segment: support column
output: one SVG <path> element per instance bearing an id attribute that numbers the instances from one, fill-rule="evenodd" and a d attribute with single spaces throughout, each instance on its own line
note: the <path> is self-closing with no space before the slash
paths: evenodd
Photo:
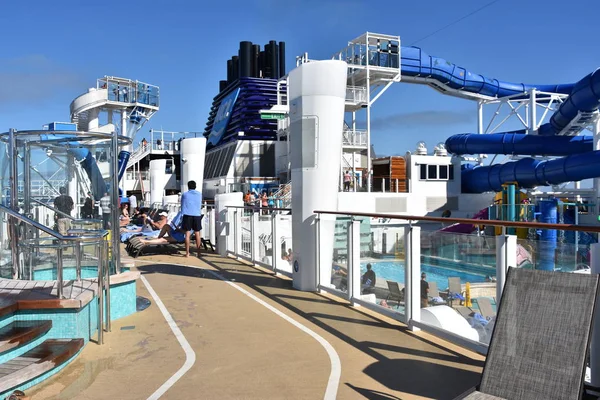
<path id="1" fill-rule="evenodd" d="M 479 99 L 477 106 L 478 115 L 477 124 L 477 132 L 478 134 L 482 134 L 484 133 L 483 122 L 483 102 Z M 483 160 L 484 154 L 479 154 L 478 158 L 478 162 L 480 166 L 483 165 Z"/>
<path id="2" fill-rule="evenodd" d="M 530 114 L 529 117 L 529 121 L 528 134 L 535 134 L 537 130 L 537 118 L 536 95 L 536 91 L 532 88 L 530 95 L 530 106 L 529 110 Z"/>
<path id="3" fill-rule="evenodd" d="M 347 237 L 348 265 L 348 300 L 352 302 L 356 306 L 354 299 L 360 299 L 361 291 L 360 251 L 360 221 L 353 219 L 348 224 Z"/>
<path id="4" fill-rule="evenodd" d="M 370 78 L 369 61 L 367 58 L 366 76 L 366 95 L 367 99 L 366 118 L 366 124 L 367 146 L 367 167 L 366 165 L 367 192 L 372 192 L 372 184 L 371 163 L 372 165 L 371 156 L 371 140 L 370 136 L 371 130 L 370 131 L 371 115 L 371 110 L 370 87 Z M 368 34 L 367 36 L 367 44 L 368 42 Z"/>
<path id="5" fill-rule="evenodd" d="M 420 277 L 421 273 L 420 262 L 421 258 L 420 241 L 421 227 L 409 226 L 405 230 L 404 238 L 405 252 L 405 316 L 406 322 L 410 330 L 415 331 L 421 330 L 414 326 L 413 321 L 419 322 L 421 314 L 420 293 Z"/>
<path id="6" fill-rule="evenodd" d="M 17 155 L 16 129 L 10 129 L 9 134 L 9 138 L 8 149 L 10 157 L 10 182 L 9 207 L 13 210 L 18 212 L 18 172 L 17 163 L 19 159 Z M 10 243 L 12 262 L 12 279 L 19 279 L 19 268 L 20 264 L 19 260 L 18 243 L 18 222 L 15 218 L 8 217 L 9 222 L 8 226 L 10 237 Z"/>
<path id="7" fill-rule="evenodd" d="M 596 387 L 600 386 L 600 307 L 595 307 L 593 322 L 592 335 L 591 340 L 590 353 L 591 385 Z M 590 244 L 591 260 L 591 274 L 600 274 L 600 243 Z M 600 301 L 600 295 L 595 301 Z"/>
<path id="8" fill-rule="evenodd" d="M 27 216 L 31 214 L 31 148 L 29 144 L 25 144 L 25 152 L 23 156 L 23 160 L 24 168 L 23 166 L 24 182 L 24 212 Z"/>
<path id="9" fill-rule="evenodd" d="M 503 289 L 506 279 L 506 274 L 509 267 L 517 267 L 517 237 L 513 235 L 506 235 L 506 231 L 503 227 L 503 234 L 496 236 L 496 300 L 497 307 L 498 309 Z"/>
<path id="10" fill-rule="evenodd" d="M 339 157 L 342 147 L 343 121 L 345 104 L 347 73 L 347 63 L 335 60 L 304 63 L 289 73 L 291 162 L 293 188 L 292 195 L 292 230 L 293 284 L 294 288 L 305 291 L 317 291 L 317 268 L 331 268 L 334 240 L 335 216 L 322 214 L 319 221 L 320 233 L 318 248 L 315 238 L 316 218 L 315 210 L 337 210 L 338 202 L 338 187 L 341 158 Z M 317 264 L 316 253 L 320 259 Z"/>
<path id="11" fill-rule="evenodd" d="M 597 205 L 595 207 L 596 211 L 596 215 L 600 217 L 600 204 L 599 206 L 600 198 L 600 178 L 594 178 L 593 183 L 594 191 L 596 199 L 593 199 L 593 203 Z M 593 140 L 594 150 L 600 150 L 600 117 L 594 124 L 593 134 L 594 132 Z"/>
<path id="12" fill-rule="evenodd" d="M 111 192 L 110 194 L 112 207 L 111 221 L 112 257 L 112 262 L 115 267 L 115 271 L 118 275 L 120 272 L 120 265 L 121 261 L 120 256 L 120 250 L 119 219 L 119 211 L 118 207 L 119 201 L 119 197 L 118 156 L 118 136 L 114 133 L 111 140 L 111 152 L 112 156 L 110 159 L 111 184 L 110 182 Z M 108 267 L 110 271 L 110 259 L 109 261 Z"/>

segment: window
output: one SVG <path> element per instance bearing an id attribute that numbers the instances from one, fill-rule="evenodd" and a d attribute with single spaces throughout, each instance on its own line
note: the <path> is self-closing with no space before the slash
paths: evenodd
<path id="1" fill-rule="evenodd" d="M 434 180 L 438 179 L 437 176 L 437 172 L 438 166 L 436 165 L 428 165 L 428 175 L 427 179 L 430 180 Z"/>
<path id="2" fill-rule="evenodd" d="M 448 166 L 446 165 L 440 165 L 439 168 L 439 179 L 442 180 L 447 180 L 448 178 Z"/>
<path id="3" fill-rule="evenodd" d="M 427 165 L 425 164 L 421 164 L 420 167 L 420 179 L 422 180 L 426 180 L 427 178 Z"/>
<path id="4" fill-rule="evenodd" d="M 449 180 L 454 180 L 454 165 L 448 165 L 426 164 L 419 164 L 419 180 L 442 180 L 444 181 Z"/>

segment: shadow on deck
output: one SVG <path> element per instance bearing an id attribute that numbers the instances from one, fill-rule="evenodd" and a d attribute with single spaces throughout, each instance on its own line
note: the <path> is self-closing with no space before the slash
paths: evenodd
<path id="1" fill-rule="evenodd" d="M 367 388 L 357 379 L 354 383 L 353 375 L 348 372 L 356 359 L 356 365 L 364 365 L 365 354 L 370 363 L 361 372 L 392 391 L 435 399 L 451 399 L 479 382 L 483 361 L 466 356 L 422 335 L 413 334 L 403 325 L 395 325 L 352 306 L 343 300 L 337 301 L 317 293 L 296 291 L 289 280 L 280 278 L 234 259 L 205 254 L 201 258 L 203 262 L 216 269 L 223 278 L 247 286 L 281 306 L 309 321 L 362 353 L 357 359 L 356 352 L 345 355 L 342 344 L 331 342 L 342 360 L 342 377 L 339 389 L 343 386 L 369 399 L 401 399 L 394 395 Z M 213 280 L 217 278 L 199 268 L 162 263 L 151 265 L 139 265 L 138 269 L 145 274 L 159 273 Z"/>

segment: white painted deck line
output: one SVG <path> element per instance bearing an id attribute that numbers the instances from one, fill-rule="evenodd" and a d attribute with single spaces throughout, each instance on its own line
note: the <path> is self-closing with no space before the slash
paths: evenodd
<path id="1" fill-rule="evenodd" d="M 304 325 L 298 322 L 243 288 L 231 281 L 227 280 L 215 271 L 203 269 L 218 278 L 224 281 L 228 284 L 249 297 L 282 318 L 317 340 L 326 351 L 329 357 L 331 366 L 331 370 L 324 398 L 324 400 L 336 400 L 337 392 L 341 375 L 341 362 L 337 353 L 331 344 L 322 337 Z"/>
<path id="2" fill-rule="evenodd" d="M 215 271 L 198 266 L 189 265 L 174 263 L 168 263 L 171 265 L 196 268 L 207 272 L 221 280 L 249 297 L 269 310 L 298 328 L 312 337 L 325 349 L 330 359 L 331 369 L 324 397 L 324 400 L 336 400 L 341 375 L 341 362 L 338 354 L 331 344 L 321 336 L 316 333 L 304 325 L 298 322 L 243 288 L 233 282 L 226 279 Z M 156 261 L 151 261 L 136 260 L 136 262 L 156 264 Z M 147 282 L 143 276 L 141 276 L 145 283 Z M 157 398 L 148 398 L 153 400 Z"/>
<path id="3" fill-rule="evenodd" d="M 157 294 L 144 276 L 142 274 L 140 278 L 148 290 L 164 317 L 177 340 L 184 351 L 186 356 L 186 360 L 183 366 L 152 394 L 148 398 L 148 400 L 157 400 L 173 386 L 194 364 L 196 360 L 196 354 L 166 308 Z"/>

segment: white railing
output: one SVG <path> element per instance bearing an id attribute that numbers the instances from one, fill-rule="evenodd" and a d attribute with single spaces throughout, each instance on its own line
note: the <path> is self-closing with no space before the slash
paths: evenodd
<path id="1" fill-rule="evenodd" d="M 290 254 L 292 246 L 291 233 L 291 209 L 230 206 L 227 210 L 227 218 L 229 233 L 226 243 L 226 252 L 241 259 L 266 268 L 283 275 L 292 277 L 292 266 Z"/>
<path id="2" fill-rule="evenodd" d="M 367 146 L 367 134 L 366 130 L 357 129 L 351 130 L 353 129 L 344 129 L 343 134 L 343 145 L 348 146 Z"/>
<path id="3" fill-rule="evenodd" d="M 366 104 L 368 100 L 367 99 L 367 92 L 366 87 L 360 86 L 346 86 L 346 102 L 352 104 Z"/>

